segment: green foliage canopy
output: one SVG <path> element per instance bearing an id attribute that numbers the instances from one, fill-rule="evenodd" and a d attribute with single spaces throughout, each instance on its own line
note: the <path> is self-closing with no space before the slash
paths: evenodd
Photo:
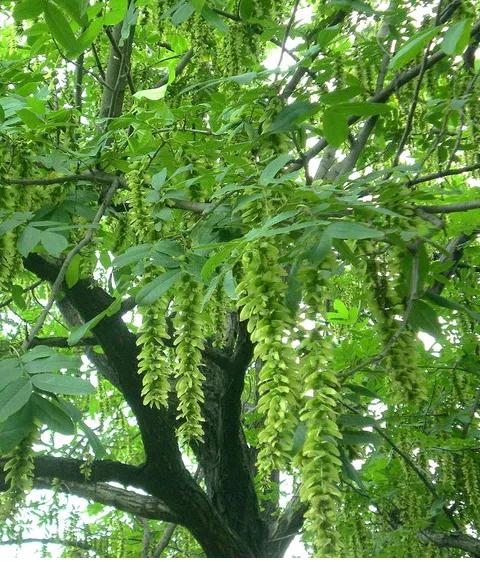
<path id="1" fill-rule="evenodd" d="M 478 324 L 479 320 L 480 222 L 479 14 L 473 1 L 377 1 L 182 0 L 19 0 L 1 2 L 0 77 L 0 432 L 3 543 L 27 541 L 24 513 L 49 530 L 49 541 L 61 544 L 64 555 L 281 557 L 298 532 L 308 552 L 320 556 L 479 556 L 480 505 Z M 31 489 L 51 490 L 48 510 L 39 505 Z M 68 504 L 69 494 L 88 500 L 85 514 Z"/>

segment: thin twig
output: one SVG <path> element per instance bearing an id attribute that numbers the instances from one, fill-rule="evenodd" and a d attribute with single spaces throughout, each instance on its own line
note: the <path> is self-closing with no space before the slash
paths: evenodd
<path id="1" fill-rule="evenodd" d="M 91 225 L 83 239 L 68 253 L 64 261 L 52 286 L 51 293 L 48 301 L 28 337 L 21 347 L 24 352 L 29 349 L 34 339 L 41 329 L 49 312 L 53 305 L 62 285 L 68 268 L 74 257 L 86 246 L 93 240 L 94 233 L 100 222 L 119 184 L 118 178 L 115 178 L 107 192 L 93 220 Z"/>
<path id="2" fill-rule="evenodd" d="M 181 75 L 190 61 L 193 57 L 194 53 L 193 49 L 190 49 L 184 54 L 182 58 L 176 66 L 175 69 L 175 76 L 177 77 Z M 168 84 L 168 80 L 170 79 L 166 76 L 160 80 L 154 87 L 157 88 Z"/>
<path id="3" fill-rule="evenodd" d="M 135 87 L 129 69 L 124 68 L 125 57 L 123 52 L 118 45 L 112 33 L 110 28 L 106 27 L 105 32 L 111 44 L 113 49 L 119 58 L 120 60 L 120 67 L 118 75 L 117 80 L 121 77 L 122 72 L 125 70 L 125 74 L 129 88 L 132 94 L 136 93 L 135 92 Z"/>
<path id="4" fill-rule="evenodd" d="M 22 291 L 22 295 L 33 290 L 43 283 L 45 281 L 41 280 L 39 280 L 27 287 Z M 14 297 L 10 297 L 10 298 L 2 302 L 0 302 L 0 309 L 6 307 L 16 300 L 15 299 Z"/>
<path id="5" fill-rule="evenodd" d="M 99 57 L 98 52 L 96 48 L 94 43 L 92 43 L 91 47 L 99 73 L 103 81 L 105 81 L 105 73 Z"/>
<path id="6" fill-rule="evenodd" d="M 422 83 L 426 68 L 426 64 L 429 56 L 431 44 L 432 44 L 433 40 L 431 40 L 426 47 L 425 52 L 422 58 L 421 65 L 418 77 L 412 99 L 407 118 L 406 124 L 393 161 L 393 167 L 395 167 L 399 164 L 400 157 L 404 149 L 412 130 L 414 117 L 418 102 Z"/>
<path id="7" fill-rule="evenodd" d="M 432 483 L 425 474 L 415 463 L 410 456 L 397 446 L 395 442 L 390 437 L 376 422 L 370 424 L 374 430 L 379 434 L 416 474 L 435 499 L 440 499 Z M 445 514 L 449 519 L 454 527 L 457 529 L 459 528 L 457 523 L 450 512 L 444 505 L 443 510 Z M 345 402 L 341 401 L 339 402 L 351 411 L 357 414 L 362 414 L 361 411 Z"/>
<path id="8" fill-rule="evenodd" d="M 290 32 L 295 20 L 296 14 L 299 4 L 299 0 L 295 0 L 295 3 L 293 7 L 291 16 L 286 27 L 284 35 L 282 42 L 280 55 L 277 67 L 280 67 L 283 60 L 284 52 L 285 54 L 286 43 L 288 39 Z M 277 75 L 278 77 L 278 72 Z"/>
<path id="9" fill-rule="evenodd" d="M 480 169 L 480 163 L 470 165 L 459 168 L 443 170 L 435 173 L 433 173 L 413 179 L 407 182 L 407 186 L 412 186 L 417 184 L 422 183 L 441 178 L 453 175 L 456 175 L 473 171 Z"/>

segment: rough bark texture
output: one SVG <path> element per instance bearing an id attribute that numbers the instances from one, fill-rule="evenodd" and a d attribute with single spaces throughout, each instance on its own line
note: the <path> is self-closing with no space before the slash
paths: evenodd
<path id="1" fill-rule="evenodd" d="M 203 491 L 184 466 L 176 438 L 175 400 L 172 395 L 170 410 L 160 410 L 144 406 L 141 394 L 141 378 L 138 374 L 136 339 L 118 314 L 103 319 L 92 331 L 105 355 L 92 354 L 92 360 L 98 364 L 101 372 L 121 392 L 137 420 L 145 451 L 145 463 L 138 468 L 111 461 L 93 462 L 91 479 L 87 482 L 80 470 L 81 460 L 40 457 L 36 464 L 36 486 L 43 487 L 53 478 L 58 478 L 74 494 L 90 497 L 133 513 L 179 523 L 189 529 L 209 556 L 249 557 L 265 555 L 272 521 L 263 520 L 254 487 L 254 462 L 241 430 L 241 396 L 245 373 L 251 359 L 252 348 L 246 333 L 241 325 L 236 325 L 233 349 L 228 357 L 209 348 L 204 354 L 205 390 L 205 444 L 196 446 L 195 451 L 204 475 L 207 491 Z M 71 288 L 63 287 L 63 300 L 57 304 L 69 323 L 90 320 L 108 307 L 114 299 L 105 292 L 84 279 Z M 26 268 L 42 279 L 52 283 L 57 274 L 59 265 L 32 253 L 24 262 Z M 112 481 L 140 488 L 148 494 L 142 507 L 142 496 L 132 495 L 114 497 L 114 488 L 99 487 L 99 483 Z"/>

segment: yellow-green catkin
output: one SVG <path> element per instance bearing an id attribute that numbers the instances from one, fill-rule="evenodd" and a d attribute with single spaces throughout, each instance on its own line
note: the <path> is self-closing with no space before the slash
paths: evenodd
<path id="1" fill-rule="evenodd" d="M 480 488 L 479 465 L 477 459 L 478 453 L 469 451 L 463 454 L 460 460 L 460 466 L 466 506 L 466 516 L 476 525 L 480 519 Z"/>
<path id="2" fill-rule="evenodd" d="M 142 324 L 137 344 L 140 346 L 138 357 L 138 371 L 143 377 L 142 383 L 143 385 L 142 394 L 144 398 L 144 403 L 153 407 L 168 407 L 168 393 L 170 389 L 168 351 L 165 345 L 165 341 L 168 337 L 166 321 L 169 298 L 165 295 L 147 307 L 139 307 L 142 315 Z M 127 181 L 129 189 L 129 225 L 137 244 L 149 243 L 155 240 L 157 235 L 151 207 L 146 198 L 146 189 L 144 181 L 144 162 L 140 161 L 132 164 L 127 175 Z M 161 269 L 157 267 L 156 271 L 149 272 L 144 279 L 145 284 L 150 282 L 156 273 L 161 273 Z"/>
<path id="3" fill-rule="evenodd" d="M 203 384 L 205 377 L 200 369 L 202 357 L 204 334 L 203 335 L 204 315 L 202 311 L 203 300 L 201 286 L 192 276 L 185 274 L 175 294 L 174 309 L 174 324 L 176 336 L 174 343 L 176 350 L 176 391 L 178 399 L 178 419 L 182 420 L 178 432 L 181 442 L 186 443 L 203 440 L 203 431 L 202 424 L 204 420 L 202 413 L 202 406 L 204 401 Z"/>
<path id="4" fill-rule="evenodd" d="M 300 366 L 300 377 L 304 382 L 305 403 L 300 418 L 306 425 L 306 438 L 300 457 L 300 463 L 302 472 L 301 499 L 309 506 L 305 517 L 307 529 L 311 530 L 314 539 L 316 554 L 320 556 L 332 556 L 337 553 L 339 536 L 336 526 L 337 517 L 341 495 L 339 488 L 341 469 L 340 455 L 337 443 L 341 436 L 337 423 L 337 416 L 340 385 L 335 372 L 331 366 L 332 344 L 327 335 L 318 329 L 318 314 L 323 311 L 323 298 L 321 292 L 323 281 L 318 274 L 318 270 L 311 269 L 305 273 L 304 301 L 307 306 L 307 317 L 317 325 L 311 330 L 302 345 L 303 355 Z"/>
<path id="5" fill-rule="evenodd" d="M 25 500 L 26 495 L 31 488 L 34 470 L 34 460 L 33 445 L 37 436 L 37 431 L 36 429 L 24 438 L 16 448 L 8 455 L 8 459 L 4 466 L 5 480 L 9 487 L 6 493 L 6 499 L 2 506 L 2 520 L 13 517 L 16 512 L 21 508 Z"/>
<path id="6" fill-rule="evenodd" d="M 409 402 L 419 402 L 425 398 L 425 387 L 423 375 L 418 368 L 417 361 L 417 341 L 415 333 L 402 323 L 407 310 L 404 300 L 401 296 L 400 283 L 403 279 L 399 264 L 399 254 L 394 250 L 391 260 L 382 264 L 373 258 L 366 260 L 366 279 L 370 292 L 371 306 L 378 323 L 384 346 L 388 347 L 384 362 L 388 372 L 393 380 L 396 392 L 398 397 Z M 372 249 L 368 244 L 364 247 Z"/>
<path id="7" fill-rule="evenodd" d="M 287 463 L 292 445 L 294 431 L 297 423 L 296 416 L 298 409 L 298 394 L 295 387 L 296 368 L 293 348 L 289 344 L 292 315 L 285 303 L 286 286 L 285 282 L 286 272 L 279 262 L 279 250 L 271 241 L 264 241 L 250 245 L 242 259 L 244 275 L 238 286 L 240 314 L 240 320 L 248 320 L 247 327 L 254 345 L 254 358 L 260 361 L 262 365 L 259 374 L 259 395 L 258 410 L 266 421 L 258 436 L 259 448 L 258 463 L 260 481 L 266 481 L 273 470 L 281 468 Z"/>
<path id="8" fill-rule="evenodd" d="M 142 392 L 144 404 L 159 408 L 168 406 L 168 394 L 170 389 L 169 372 L 169 362 L 168 351 L 164 341 L 170 338 L 167 332 L 165 319 L 167 314 L 168 302 L 165 298 L 161 298 L 148 307 L 142 308 L 143 317 L 141 331 L 137 343 L 140 347 L 138 358 L 139 364 L 138 371 L 143 377 L 143 387 Z"/>
<path id="9" fill-rule="evenodd" d="M 13 232 L 9 231 L 0 236 L 0 290 L 7 288 L 13 275 L 15 267 L 16 245 L 16 238 Z M 14 188 L 10 186 L 0 185 L 0 200 L 2 203 L 2 210 L 6 211 L 7 213 L 15 211 L 16 193 Z"/>

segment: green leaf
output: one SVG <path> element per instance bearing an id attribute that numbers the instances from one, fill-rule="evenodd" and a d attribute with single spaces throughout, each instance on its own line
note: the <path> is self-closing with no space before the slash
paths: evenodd
<path id="1" fill-rule="evenodd" d="M 183 2 L 175 11 L 171 17 L 171 21 L 174 26 L 177 26 L 184 22 L 191 17 L 195 10 L 193 6 L 190 2 Z"/>
<path id="2" fill-rule="evenodd" d="M 138 99 L 142 99 L 143 98 L 151 100 L 160 100 L 164 98 L 167 90 L 168 85 L 164 85 L 157 88 L 142 90 L 137 91 L 133 96 Z"/>
<path id="3" fill-rule="evenodd" d="M 344 385 L 346 386 L 350 389 L 357 394 L 358 394 L 371 398 L 379 400 L 381 400 L 381 397 L 379 395 L 365 387 L 360 385 L 348 383 L 348 384 Z"/>
<path id="4" fill-rule="evenodd" d="M 381 439 L 379 435 L 375 433 L 371 432 L 363 431 L 351 431 L 343 433 L 342 441 L 348 445 L 367 445 L 372 444 L 377 446 L 381 443 Z"/>
<path id="5" fill-rule="evenodd" d="M 23 376 L 24 372 L 22 368 L 19 365 L 18 361 L 14 359 L 10 359 L 0 362 L 0 391 L 12 382 L 19 379 Z"/>
<path id="6" fill-rule="evenodd" d="M 52 373 L 60 371 L 62 368 L 71 371 L 77 371 L 81 365 L 81 361 L 79 357 L 69 355 L 57 354 L 50 355 L 52 356 L 40 358 L 25 362 L 24 369 L 30 374 L 43 373 Z M 22 359 L 25 361 L 25 355 Z"/>
<path id="7" fill-rule="evenodd" d="M 80 421 L 79 426 L 84 433 L 91 447 L 96 458 L 101 459 L 106 457 L 107 453 L 105 448 L 100 440 L 91 428 L 88 427 L 84 421 Z"/>
<path id="8" fill-rule="evenodd" d="M 340 425 L 347 426 L 368 427 L 372 427 L 376 424 L 375 419 L 369 416 L 364 416 L 356 414 L 343 414 L 338 417 L 338 422 Z"/>
<path id="9" fill-rule="evenodd" d="M 62 253 L 68 246 L 68 240 L 63 236 L 57 233 L 50 231 L 43 231 L 41 234 L 41 242 L 46 251 L 53 257 L 59 257 Z"/>
<path id="10" fill-rule="evenodd" d="M 22 232 L 17 242 L 17 248 L 20 253 L 23 257 L 27 257 L 40 242 L 42 234 L 41 230 L 34 228 L 30 226 L 26 226 Z"/>
<path id="11" fill-rule="evenodd" d="M 230 30 L 227 25 L 221 17 L 215 12 L 207 6 L 204 6 L 202 13 L 202 17 L 215 28 L 222 33 L 226 33 Z"/>
<path id="12" fill-rule="evenodd" d="M 438 320 L 437 314 L 433 308 L 423 301 L 417 299 L 413 302 L 408 322 L 408 323 L 412 329 L 416 331 L 419 330 L 426 332 L 438 339 L 442 337 L 442 330 Z"/>
<path id="13" fill-rule="evenodd" d="M 71 346 L 75 345 L 94 328 L 106 317 L 109 317 L 114 314 L 120 309 L 121 305 L 121 297 L 117 297 L 109 306 L 109 307 L 90 320 L 80 326 L 71 332 L 68 338 L 68 344 Z"/>
<path id="14" fill-rule="evenodd" d="M 454 56 L 463 53 L 469 42 L 472 24 L 472 20 L 463 20 L 452 24 L 445 33 L 441 46 L 441 50 L 448 55 Z"/>
<path id="15" fill-rule="evenodd" d="M 342 462 L 342 469 L 344 476 L 345 476 L 357 484 L 360 488 L 364 488 L 364 485 L 362 481 L 359 473 L 353 466 L 349 460 L 345 452 L 344 448 L 340 447 L 340 458 Z"/>
<path id="16" fill-rule="evenodd" d="M 333 110 L 328 109 L 324 112 L 323 119 L 323 134 L 327 142 L 334 147 L 339 147 L 344 143 L 348 136 L 348 125 L 346 117 L 344 115 Z"/>
<path id="17" fill-rule="evenodd" d="M 281 110 L 265 133 L 268 134 L 277 134 L 291 130 L 300 123 L 316 114 L 319 110 L 320 104 L 298 100 Z"/>
<path id="18" fill-rule="evenodd" d="M 0 421 L 3 421 L 23 407 L 30 399 L 32 392 L 32 383 L 28 377 L 23 376 L 11 382 L 0 391 Z"/>
<path id="19" fill-rule="evenodd" d="M 21 358 L 23 363 L 27 363 L 33 361 L 37 359 L 50 357 L 56 354 L 54 353 L 50 347 L 43 345 L 39 345 L 23 354 Z"/>
<path id="20" fill-rule="evenodd" d="M 33 415 L 46 425 L 53 431 L 66 435 L 73 435 L 75 431 L 75 427 L 71 419 L 64 411 L 64 410 L 53 402 L 44 398 L 38 394 L 34 393 L 32 396 L 31 402 Z"/>
<path id="21" fill-rule="evenodd" d="M 85 435 L 95 455 L 95 457 L 100 459 L 106 457 L 107 453 L 102 443 L 92 430 L 82 421 L 82 413 L 76 406 L 60 398 L 58 401 L 59 405 L 79 427 Z"/>
<path id="22" fill-rule="evenodd" d="M 194 8 L 196 12 L 201 13 L 204 6 L 206 0 L 190 0 L 190 2 Z"/>
<path id="23" fill-rule="evenodd" d="M 239 9 L 239 14 L 242 20 L 249 20 L 252 16 L 254 12 L 254 0 L 240 0 Z"/>
<path id="24" fill-rule="evenodd" d="M 43 120 L 38 117 L 34 112 L 27 108 L 23 108 L 16 111 L 17 114 L 28 127 L 32 129 L 36 129 L 44 125 Z"/>
<path id="25" fill-rule="evenodd" d="M 114 25 L 121 22 L 124 18 L 127 11 L 128 5 L 128 0 L 109 0 L 108 5 L 109 9 L 105 15 L 103 21 L 105 25 Z"/>
<path id="26" fill-rule="evenodd" d="M 17 0 L 14 7 L 13 12 L 14 19 L 17 21 L 28 19 L 32 19 L 36 18 L 43 12 L 45 0 Z"/>
<path id="27" fill-rule="evenodd" d="M 226 273 L 224 278 L 223 287 L 224 291 L 228 298 L 232 300 L 236 300 L 237 298 L 236 285 L 232 270 L 230 268 Z"/>
<path id="28" fill-rule="evenodd" d="M 24 310 L 27 308 L 27 304 L 24 297 L 24 288 L 18 285 L 12 285 L 11 290 L 12 298 L 14 299 L 14 303 L 21 309 Z"/>
<path id="29" fill-rule="evenodd" d="M 217 268 L 220 265 L 226 261 L 233 251 L 236 243 L 229 243 L 224 246 L 220 251 L 210 256 L 202 267 L 201 274 L 202 279 L 206 282 L 208 282 L 210 278 Z"/>
<path id="30" fill-rule="evenodd" d="M 480 314 L 459 303 L 455 302 L 433 292 L 428 290 L 424 296 L 429 300 L 435 304 L 444 308 L 452 310 L 459 310 L 464 312 L 470 316 L 470 317 L 480 323 Z"/>
<path id="31" fill-rule="evenodd" d="M 137 295 L 136 302 L 141 305 L 149 305 L 153 303 L 170 289 L 181 276 L 181 271 L 177 269 L 166 272 L 147 284 Z"/>
<path id="32" fill-rule="evenodd" d="M 67 52 L 76 51 L 77 49 L 77 40 L 72 30 L 68 21 L 62 12 L 54 3 L 49 0 L 46 0 L 44 10 L 45 16 L 45 20 L 55 41 L 57 41 Z"/>
<path id="33" fill-rule="evenodd" d="M 150 254 L 152 248 L 151 244 L 142 244 L 140 245 L 131 247 L 123 254 L 115 258 L 112 263 L 112 267 L 115 269 L 119 269 L 128 265 L 138 263 Z"/>
<path id="34" fill-rule="evenodd" d="M 13 450 L 34 428 L 33 418 L 29 404 L 27 404 L 12 415 L 0 426 L 0 451 L 4 454 Z"/>
<path id="35" fill-rule="evenodd" d="M 348 102 L 344 103 L 339 103 L 334 106 L 334 111 L 345 116 L 362 116 L 383 115 L 387 114 L 391 111 L 391 107 L 384 103 L 364 102 Z"/>
<path id="36" fill-rule="evenodd" d="M 265 167 L 261 174 L 259 178 L 259 183 L 262 185 L 266 185 L 274 180 L 275 175 L 289 162 L 293 159 L 289 154 L 282 154 L 278 156 Z"/>
<path id="37" fill-rule="evenodd" d="M 339 221 L 330 224 L 325 230 L 324 234 L 332 239 L 336 238 L 346 240 L 357 240 L 375 238 L 377 239 L 385 237 L 383 233 L 375 229 L 366 226 L 360 223 L 357 223 L 345 221 Z"/>
<path id="38" fill-rule="evenodd" d="M 22 224 L 23 224 L 32 218 L 33 214 L 29 212 L 15 212 L 6 220 L 0 223 L 0 237 L 7 232 L 13 231 L 17 227 Z"/>
<path id="39" fill-rule="evenodd" d="M 89 19 L 85 17 L 82 8 L 83 0 L 54 0 L 56 4 L 60 6 L 79 26 L 83 26 L 87 24 Z"/>
<path id="40" fill-rule="evenodd" d="M 127 11 L 122 22 L 121 30 L 120 34 L 120 38 L 118 42 L 119 47 L 122 47 L 130 35 L 132 27 L 136 24 L 138 16 L 138 10 L 136 7 L 135 2 L 130 2 L 128 6 Z"/>
<path id="41" fill-rule="evenodd" d="M 436 27 L 421 31 L 417 33 L 402 46 L 390 60 L 389 67 L 392 70 L 398 70 L 413 60 L 437 33 L 441 30 L 441 26 Z"/>
<path id="42" fill-rule="evenodd" d="M 65 281 L 68 288 L 71 288 L 79 281 L 81 272 L 80 268 L 81 262 L 81 258 L 80 254 L 76 254 L 71 261 L 67 269 L 65 276 Z"/>
<path id="43" fill-rule="evenodd" d="M 43 373 L 32 376 L 31 380 L 32 384 L 37 388 L 41 390 L 57 394 L 78 395 L 88 395 L 95 392 L 95 388 L 88 381 L 72 376 Z"/>
<path id="44" fill-rule="evenodd" d="M 363 92 L 363 89 L 359 86 L 351 86 L 346 88 L 345 88 L 323 94 L 320 97 L 320 101 L 325 104 L 330 105 L 337 104 L 348 100 L 354 97 Z"/>
<path id="45" fill-rule="evenodd" d="M 299 453 L 303 448 L 306 439 L 307 433 L 307 429 L 305 423 L 300 422 L 296 428 L 294 432 L 292 445 L 291 454 L 293 456 Z"/>
<path id="46" fill-rule="evenodd" d="M 160 172 L 157 173 L 152 176 L 151 184 L 153 188 L 153 189 L 158 190 L 163 186 L 166 180 L 167 176 L 167 168 L 163 168 Z"/>

